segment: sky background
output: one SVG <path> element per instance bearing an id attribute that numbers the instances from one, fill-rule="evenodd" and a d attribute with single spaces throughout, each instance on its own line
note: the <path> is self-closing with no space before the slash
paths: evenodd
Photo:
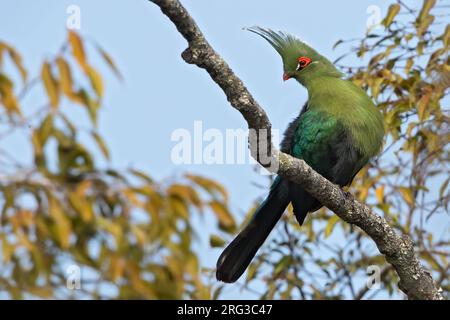
<path id="1" fill-rule="evenodd" d="M 211 177 L 222 183 L 230 193 L 231 206 L 239 221 L 255 199 L 266 192 L 256 184 L 267 185 L 267 179 L 256 172 L 251 164 L 237 165 L 175 165 L 171 159 L 171 151 L 175 143 L 171 139 L 172 131 L 182 128 L 193 131 L 194 121 L 202 120 L 204 129 L 215 128 L 221 130 L 246 128 L 246 124 L 240 114 L 230 107 L 224 95 L 204 71 L 186 63 L 179 57 L 187 44 L 172 24 L 155 5 L 144 0 L 122 1 L 90 0 L 78 1 L 48 0 L 32 1 L 20 0 L 10 1 L 0 0 L 0 39 L 11 44 L 21 52 L 31 77 L 39 73 L 38 69 L 43 58 L 53 56 L 66 38 L 67 6 L 76 4 L 81 10 L 81 35 L 94 39 L 113 57 L 124 77 L 124 82 L 118 81 L 97 55 L 89 51 L 89 60 L 99 69 L 105 80 L 105 101 L 100 114 L 99 128 L 110 148 L 113 167 L 123 169 L 131 167 L 143 170 L 160 179 L 176 176 L 187 171 Z M 278 55 L 264 40 L 242 28 L 256 25 L 285 31 L 297 35 L 332 61 L 342 52 L 331 48 L 337 40 L 364 36 L 368 19 L 373 19 L 369 8 L 375 4 L 384 15 L 391 1 L 380 0 L 334 1 L 325 0 L 305 1 L 287 1 L 225 0 L 193 1 L 183 0 L 184 4 L 218 53 L 226 60 L 267 112 L 274 128 L 283 131 L 291 119 L 296 116 L 307 97 L 305 90 L 294 81 L 283 82 L 281 61 Z M 14 135 L 9 139 L 0 141 L 0 145 L 7 148 L 19 158 L 30 159 L 29 149 L 20 147 L 26 136 Z M 207 238 L 197 245 L 202 254 L 204 266 L 213 267 L 220 251 L 209 247 Z M 251 293 L 239 294 L 236 286 L 231 285 L 224 292 L 224 298 L 252 298 Z M 73 115 L 88 125 L 85 115 L 74 107 Z M 207 217 L 199 224 L 208 229 L 212 220 Z M 406 1 L 413 7 L 419 7 L 422 1 Z M 42 95 L 32 97 L 44 101 Z"/>

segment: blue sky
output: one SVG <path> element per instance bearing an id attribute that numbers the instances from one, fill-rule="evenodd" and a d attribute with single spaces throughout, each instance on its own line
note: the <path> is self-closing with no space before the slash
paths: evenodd
<path id="1" fill-rule="evenodd" d="M 184 128 L 191 131 L 196 120 L 202 120 L 204 129 L 247 128 L 240 114 L 230 107 L 224 95 L 204 71 L 185 63 L 179 56 L 187 45 L 169 20 L 152 4 L 144 0 L 127 1 L 85 0 L 48 0 L 32 1 L 20 0 L 10 1 L 0 0 L 0 39 L 12 44 L 23 54 L 26 66 L 32 75 L 38 74 L 39 63 L 46 57 L 55 54 L 66 37 L 67 6 L 74 4 L 81 8 L 81 34 L 96 40 L 113 56 L 125 79 L 124 83 L 118 82 L 95 54 L 89 57 L 105 77 L 105 102 L 100 117 L 99 127 L 111 150 L 113 166 L 124 169 L 130 166 L 149 172 L 152 176 L 161 179 L 189 171 L 212 177 L 224 184 L 229 191 L 232 208 L 238 217 L 242 217 L 254 199 L 265 192 L 254 184 L 266 185 L 267 180 L 253 170 L 252 165 L 174 165 L 170 157 L 174 142 L 169 138 L 174 130 Z M 293 81 L 283 83 L 281 62 L 275 51 L 262 39 L 241 28 L 256 25 L 287 31 L 295 34 L 332 60 L 341 52 L 332 50 L 332 46 L 338 39 L 360 37 L 365 33 L 369 7 L 376 4 L 383 15 L 391 1 L 380 0 L 336 1 L 323 0 L 307 1 L 229 1 L 181 1 L 196 20 L 210 42 L 241 78 L 267 112 L 275 129 L 282 130 L 299 111 L 306 99 L 306 91 Z M 7 141 L 0 141 L 0 145 L 8 147 L 21 158 L 29 156 L 28 150 L 18 147 L 23 136 L 15 135 Z M 210 249 L 206 242 L 198 245 L 205 253 L 204 264 L 212 267 L 220 251 Z M 228 297 L 236 297 L 236 286 L 225 291 Z M 79 110 L 74 110 L 74 116 L 86 122 Z M 422 1 L 407 1 L 417 8 Z M 207 226 L 211 222 L 207 217 L 203 223 Z"/>

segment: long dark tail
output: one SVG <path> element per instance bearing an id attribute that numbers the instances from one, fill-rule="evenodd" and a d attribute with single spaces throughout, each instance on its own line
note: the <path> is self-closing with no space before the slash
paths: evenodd
<path id="1" fill-rule="evenodd" d="M 282 215 L 289 202 L 289 182 L 277 177 L 272 186 L 269 195 L 256 211 L 254 215 L 248 224 L 238 235 L 225 249 L 218 259 L 217 264 L 216 279 L 229 283 L 234 282 L 241 276 L 248 266 L 258 250 L 270 233 Z"/>

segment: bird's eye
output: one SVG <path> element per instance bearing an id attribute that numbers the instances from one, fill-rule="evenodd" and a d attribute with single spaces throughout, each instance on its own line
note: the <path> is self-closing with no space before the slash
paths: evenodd
<path id="1" fill-rule="evenodd" d="M 297 58 L 298 63 L 296 69 L 296 71 L 302 70 L 303 69 L 311 63 L 311 59 L 307 57 L 302 57 L 304 56 Z"/>

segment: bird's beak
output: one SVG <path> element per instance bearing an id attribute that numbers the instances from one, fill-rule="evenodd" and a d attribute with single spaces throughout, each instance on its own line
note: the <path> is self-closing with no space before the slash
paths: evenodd
<path id="1" fill-rule="evenodd" d="M 284 72 L 283 77 L 283 81 L 285 81 L 291 78 L 290 74 L 289 76 L 287 72 Z"/>

